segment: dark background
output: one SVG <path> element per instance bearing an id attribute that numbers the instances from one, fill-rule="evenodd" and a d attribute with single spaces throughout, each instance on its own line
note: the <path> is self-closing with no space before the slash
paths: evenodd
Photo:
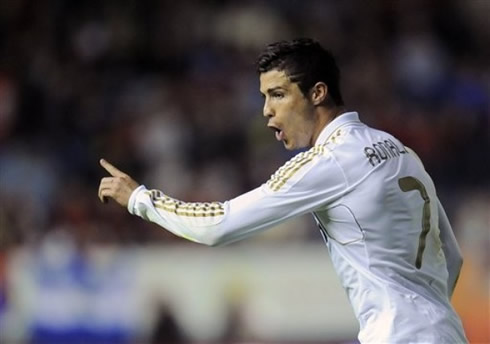
<path id="1" fill-rule="evenodd" d="M 265 126 L 254 61 L 265 45 L 277 40 L 307 36 L 317 39 L 336 56 L 341 69 L 343 94 L 348 109 L 358 111 L 363 121 L 375 127 L 389 131 L 418 153 L 433 179 L 464 250 L 486 304 L 475 297 L 481 316 L 465 319 L 466 296 L 475 292 L 462 289 L 460 307 L 470 339 L 488 340 L 489 191 L 490 37 L 490 0 L 455 1 L 353 1 L 158 1 L 154 0 L 88 1 L 0 1 L 0 5 L 0 240 L 1 263 L 0 314 L 14 307 L 8 297 L 9 274 L 7 267 L 12 252 L 27 247 L 36 248 L 50 233 L 62 231 L 80 249 L 108 243 L 123 248 L 139 245 L 191 245 L 129 215 L 115 205 L 102 206 L 97 199 L 98 182 L 104 174 L 97 162 L 102 156 L 144 184 L 185 200 L 227 200 L 263 183 L 292 153 L 285 151 Z M 294 240 L 306 243 L 320 238 L 312 229 Z"/>

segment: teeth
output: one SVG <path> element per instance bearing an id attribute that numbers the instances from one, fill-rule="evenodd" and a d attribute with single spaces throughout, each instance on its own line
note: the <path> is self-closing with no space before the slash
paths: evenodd
<path id="1" fill-rule="evenodd" d="M 280 130 L 276 131 L 275 134 L 276 140 L 281 141 L 283 137 L 282 135 L 282 131 Z"/>
<path id="2" fill-rule="evenodd" d="M 281 129 L 272 125 L 268 126 L 270 129 L 274 131 L 276 139 L 279 141 L 282 140 L 283 134 Z"/>

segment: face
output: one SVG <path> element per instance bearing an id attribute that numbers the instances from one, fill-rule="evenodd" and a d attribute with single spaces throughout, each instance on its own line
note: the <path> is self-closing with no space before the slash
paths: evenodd
<path id="1" fill-rule="evenodd" d="M 314 144 L 313 139 L 315 128 L 314 106 L 303 94 L 296 83 L 292 83 L 287 76 L 284 71 L 272 70 L 260 75 L 260 91 L 264 97 L 265 101 L 263 111 L 264 117 L 268 118 L 268 127 L 274 130 L 277 141 L 282 141 L 286 149 L 291 150 L 312 146 Z"/>

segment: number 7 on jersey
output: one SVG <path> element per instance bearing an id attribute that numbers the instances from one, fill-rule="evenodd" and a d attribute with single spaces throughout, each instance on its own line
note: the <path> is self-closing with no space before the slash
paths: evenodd
<path id="1" fill-rule="evenodd" d="M 423 209 L 422 222 L 422 230 L 419 239 L 419 243 L 417 252 L 416 261 L 415 265 L 417 269 L 421 268 L 423 252 L 425 248 L 426 237 L 430 229 L 430 219 L 431 215 L 430 210 L 430 199 L 426 190 L 425 186 L 417 179 L 410 176 L 399 178 L 398 183 L 400 188 L 403 192 L 407 192 L 415 190 L 419 191 L 421 196 L 424 201 Z"/>

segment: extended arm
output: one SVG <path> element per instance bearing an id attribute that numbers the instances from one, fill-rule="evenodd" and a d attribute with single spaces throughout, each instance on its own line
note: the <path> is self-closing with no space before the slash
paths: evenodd
<path id="1" fill-rule="evenodd" d="M 133 190 L 128 200 L 117 200 L 119 204 L 127 206 L 130 213 L 157 224 L 178 236 L 196 242 L 208 245 L 221 245 L 242 239 L 256 232 L 269 228 L 295 216 L 307 213 L 330 202 L 345 191 L 345 180 L 337 165 L 323 147 L 316 147 L 307 152 L 300 153 L 277 171 L 265 185 L 225 202 L 185 202 L 177 200 L 157 190 L 148 190 L 143 185 Z M 112 186 L 110 177 L 101 188 L 99 196 L 113 197 Z"/>
<path id="2" fill-rule="evenodd" d="M 442 243 L 442 248 L 446 258 L 449 275 L 448 276 L 448 292 L 450 297 L 452 296 L 459 276 L 463 261 L 462 254 L 445 211 L 439 200 L 438 203 L 440 236 Z"/>

